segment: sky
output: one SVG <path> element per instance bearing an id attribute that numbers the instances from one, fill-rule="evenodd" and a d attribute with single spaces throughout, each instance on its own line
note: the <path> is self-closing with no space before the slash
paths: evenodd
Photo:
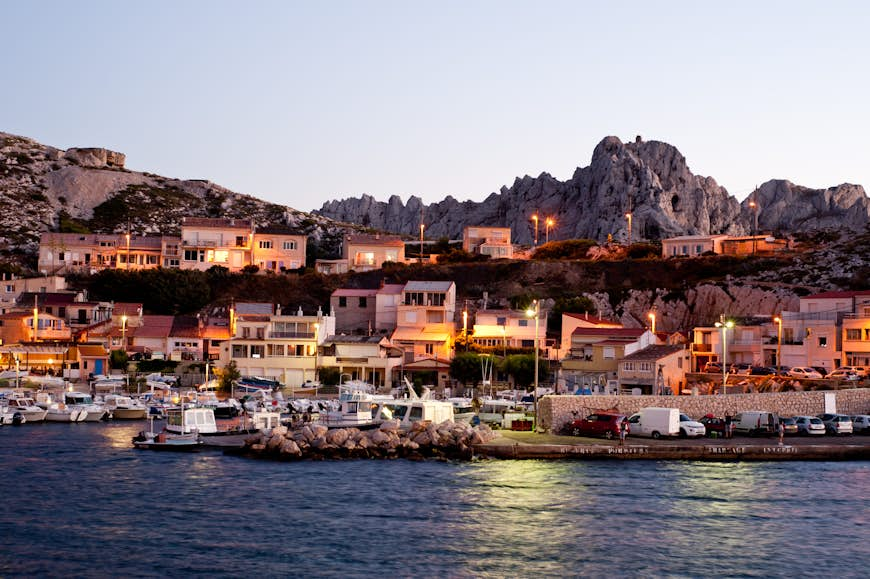
<path id="1" fill-rule="evenodd" d="M 740 200 L 758 184 L 777 177 L 813 188 L 849 182 L 870 187 L 868 35 L 870 3 L 857 1 L 561 1 L 464 0 L 414 1 L 267 0 L 31 1 L 0 0 L 0 37 L 5 47 L 0 88 L 0 131 L 26 136 L 56 147 L 97 146 L 126 153 L 127 168 L 180 178 L 205 178 L 236 191 L 310 212 L 329 200 L 369 194 L 380 200 L 415 195 L 432 204 L 448 196 L 479 201 L 518 177 L 546 172 L 563 181 L 579 166 L 588 166 L 595 145 L 607 135 L 665 141 L 679 148 L 693 173 L 712 177 Z"/>

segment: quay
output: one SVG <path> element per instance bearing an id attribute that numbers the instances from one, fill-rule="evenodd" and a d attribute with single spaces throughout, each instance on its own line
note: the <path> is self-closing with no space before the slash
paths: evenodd
<path id="1" fill-rule="evenodd" d="M 641 439 L 629 437 L 622 447 L 617 441 L 512 431 L 499 431 L 500 436 L 488 442 L 474 445 L 474 456 L 497 459 L 584 460 L 615 459 L 620 460 L 674 460 L 721 461 L 844 460 L 870 460 L 870 437 L 856 436 L 837 438 L 826 436 L 816 440 L 790 436 L 785 438 L 783 445 L 779 445 L 777 438 L 739 437 L 725 440 L 708 438 L 664 440 Z"/>

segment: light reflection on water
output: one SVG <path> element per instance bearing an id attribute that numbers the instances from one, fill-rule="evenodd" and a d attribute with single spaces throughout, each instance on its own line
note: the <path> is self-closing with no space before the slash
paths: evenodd
<path id="1" fill-rule="evenodd" d="M 242 459 L 213 452 L 168 454 L 132 450 L 129 440 L 145 423 L 50 425 L 0 429 L 0 495 L 11 508 L 0 509 L 0 574 L 103 576 L 121 571 L 125 576 L 277 576 L 300 575 L 355 577 L 378 575 L 474 577 L 613 576 L 781 576 L 824 567 L 826 576 L 862 576 L 870 559 L 870 533 L 866 520 L 870 463 L 715 463 L 616 461 L 577 462 L 485 461 L 470 463 L 367 461 L 280 463 Z"/>

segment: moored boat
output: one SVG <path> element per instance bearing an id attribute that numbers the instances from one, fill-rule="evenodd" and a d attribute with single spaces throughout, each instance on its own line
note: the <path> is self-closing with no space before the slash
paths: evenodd
<path id="1" fill-rule="evenodd" d="M 106 396 L 105 401 L 105 408 L 113 420 L 137 420 L 146 418 L 148 412 L 148 408 L 138 401 L 134 400 L 131 397 L 111 394 Z"/>
<path id="2" fill-rule="evenodd" d="M 187 452 L 196 451 L 202 448 L 203 443 L 199 435 L 195 433 L 187 434 L 175 434 L 164 432 L 155 433 L 153 429 L 153 419 L 152 417 L 150 431 L 142 431 L 131 440 L 135 448 L 162 451 L 185 451 Z"/>
<path id="3" fill-rule="evenodd" d="M 71 423 L 84 421 L 87 416 L 87 411 L 82 408 L 69 406 L 62 402 L 57 402 L 49 405 L 46 411 L 44 420 L 47 422 L 62 422 Z"/>
<path id="4" fill-rule="evenodd" d="M 36 423 L 44 421 L 46 414 L 46 410 L 38 406 L 33 398 L 25 395 L 20 392 L 13 392 L 7 401 L 7 407 L 10 412 L 19 412 L 25 418 L 27 423 Z"/>
<path id="5" fill-rule="evenodd" d="M 101 420 L 106 416 L 107 412 L 103 406 L 96 404 L 90 395 L 82 392 L 71 391 L 64 393 L 64 402 L 70 407 L 76 407 L 85 411 L 86 415 L 83 420 L 86 422 L 97 422 Z"/>

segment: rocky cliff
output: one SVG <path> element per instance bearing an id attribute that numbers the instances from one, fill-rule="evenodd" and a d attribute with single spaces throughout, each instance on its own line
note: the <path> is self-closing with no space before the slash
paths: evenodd
<path id="1" fill-rule="evenodd" d="M 748 234 L 753 232 L 755 216 L 747 198 L 741 204 L 712 178 L 693 175 L 679 150 L 667 143 L 637 139 L 630 144 L 612 136 L 604 139 L 596 146 L 589 166 L 577 169 L 571 179 L 562 182 L 545 173 L 537 177 L 517 178 L 510 188 L 504 187 L 481 202 L 460 202 L 449 196 L 440 202 L 424 206 L 419 197 L 411 196 L 406 205 L 396 195 L 381 203 L 369 195 L 325 203 L 318 213 L 338 221 L 355 222 L 376 228 L 413 235 L 419 231 L 421 209 L 428 237 L 459 238 L 465 225 L 511 226 L 513 241 L 530 244 L 535 234 L 530 215 L 553 216 L 558 224 L 550 234 L 551 239 L 589 238 L 604 242 L 610 233 L 619 241 L 628 237 L 626 214 L 630 209 L 633 218 L 632 235 L 634 240 L 647 239 L 653 240 L 685 234 Z M 845 184 L 820 191 L 794 185 L 785 180 L 767 181 L 755 195 L 758 214 L 758 231 L 789 233 L 831 227 L 862 231 L 868 221 L 868 200 L 862 186 Z M 543 240 L 544 230 L 541 222 L 538 236 Z"/>
<path id="2" fill-rule="evenodd" d="M 230 216 L 250 219 L 259 225 L 280 224 L 298 228 L 302 233 L 318 236 L 331 227 L 330 220 L 233 192 L 206 180 L 180 180 L 124 169 L 125 156 L 121 153 L 98 148 L 74 148 L 63 150 L 43 145 L 30 139 L 0 132 L 0 256 L 22 262 L 36 250 L 40 232 L 80 227 L 98 233 L 121 232 L 129 226 L 134 234 L 179 234 L 181 217 L 186 216 L 213 217 Z"/>

